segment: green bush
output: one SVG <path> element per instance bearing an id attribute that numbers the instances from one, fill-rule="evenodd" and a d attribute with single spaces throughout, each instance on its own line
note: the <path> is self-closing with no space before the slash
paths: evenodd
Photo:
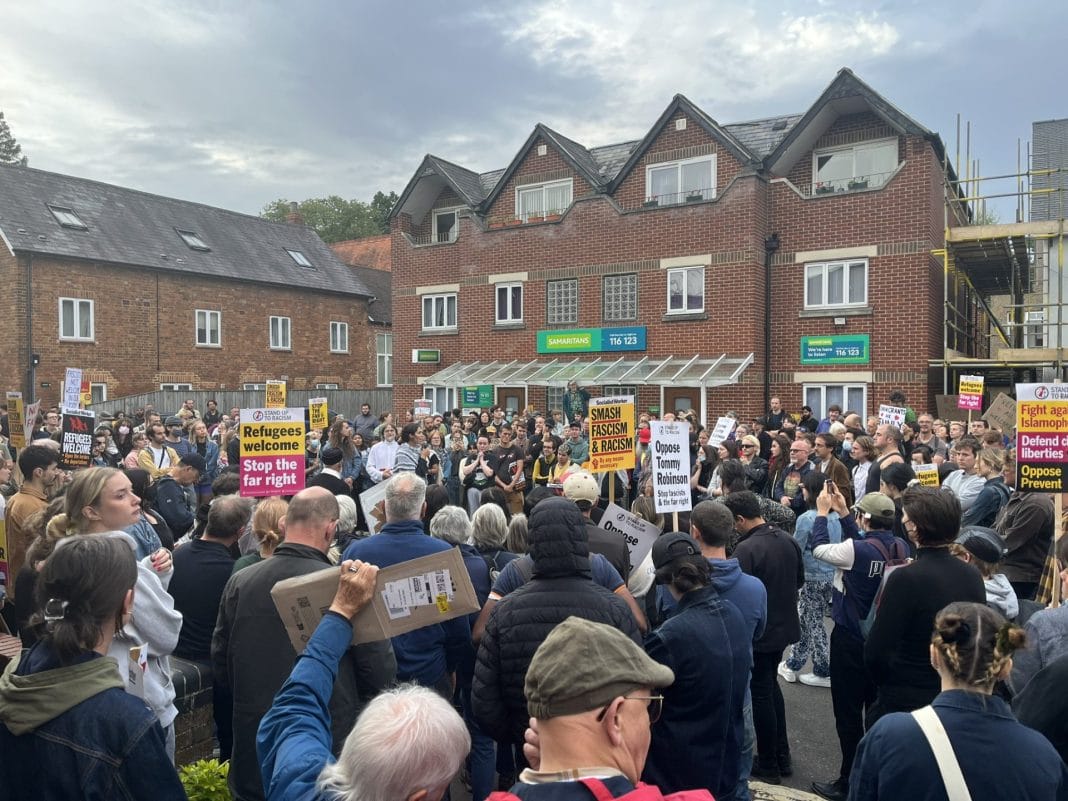
<path id="1" fill-rule="evenodd" d="M 227 779 L 229 768 L 229 762 L 220 762 L 215 758 L 201 760 L 179 768 L 179 776 L 190 801 L 231 801 L 231 796 L 227 783 Z"/>

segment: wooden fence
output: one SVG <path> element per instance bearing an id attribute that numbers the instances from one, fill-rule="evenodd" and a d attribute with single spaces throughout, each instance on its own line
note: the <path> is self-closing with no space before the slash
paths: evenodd
<path id="1" fill-rule="evenodd" d="M 204 413 L 208 399 L 215 399 L 221 412 L 228 413 L 232 407 L 245 408 L 261 408 L 265 406 L 265 391 L 259 390 L 178 391 L 157 391 L 107 400 L 87 407 L 99 413 L 114 413 L 124 410 L 129 416 L 147 403 L 152 405 L 158 413 L 165 416 L 176 412 L 186 399 L 193 399 L 195 408 Z M 378 415 L 383 412 L 392 410 L 392 389 L 351 390 L 303 390 L 287 389 L 286 405 L 293 407 L 306 406 L 309 398 L 326 397 L 331 415 L 340 412 L 351 418 L 358 414 L 363 403 L 371 404 L 371 414 Z"/>

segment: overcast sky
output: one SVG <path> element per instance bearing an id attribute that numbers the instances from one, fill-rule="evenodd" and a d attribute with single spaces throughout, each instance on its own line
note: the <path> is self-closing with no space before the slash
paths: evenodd
<path id="1" fill-rule="evenodd" d="M 301 199 L 332 194 L 367 200 L 379 189 L 400 192 L 427 151 L 481 172 L 506 166 L 539 120 L 590 147 L 642 137 L 677 92 L 686 95 L 721 124 L 806 110 L 844 65 L 908 114 L 940 133 L 953 154 L 956 112 L 972 122 L 972 151 L 986 174 L 1015 171 L 1017 139 L 1029 140 L 1031 121 L 1068 116 L 1064 52 L 1068 4 L 1052 0 L 844 3 L 827 0 L 722 0 L 699 2 L 572 0 L 468 2 L 207 2 L 7 0 L 0 26 L 0 105 L 32 166 L 252 213 L 275 198 Z"/>

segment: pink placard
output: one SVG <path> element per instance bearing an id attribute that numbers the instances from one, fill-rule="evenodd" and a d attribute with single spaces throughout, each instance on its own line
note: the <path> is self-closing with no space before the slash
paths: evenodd
<path id="1" fill-rule="evenodd" d="M 961 409 L 975 411 L 981 411 L 982 407 L 982 395 L 962 394 L 958 396 L 958 408 Z"/>
<path id="2" fill-rule="evenodd" d="M 303 455 L 286 455 L 284 456 L 266 456 L 244 457 L 240 458 L 240 495 L 246 497 L 256 497 L 292 495 L 305 488 L 305 460 Z"/>

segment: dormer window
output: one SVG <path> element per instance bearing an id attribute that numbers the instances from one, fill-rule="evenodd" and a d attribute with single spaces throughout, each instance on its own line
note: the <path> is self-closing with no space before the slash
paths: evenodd
<path id="1" fill-rule="evenodd" d="M 671 162 L 654 163 L 646 167 L 646 203 L 650 205 L 668 205 L 693 201 L 710 200 L 716 197 L 715 168 L 715 154 Z"/>
<path id="2" fill-rule="evenodd" d="M 312 264 L 305 255 L 301 251 L 289 249 L 287 247 L 286 251 L 296 264 L 304 268 L 313 268 Z"/>
<path id="3" fill-rule="evenodd" d="M 516 216 L 525 222 L 532 217 L 538 218 L 548 215 L 560 215 L 571 205 L 573 190 L 573 180 L 569 178 L 564 180 L 518 187 L 516 191 Z"/>
<path id="4" fill-rule="evenodd" d="M 77 230 L 87 230 L 88 228 L 73 209 L 59 206 L 48 205 L 48 208 L 55 219 L 62 227 Z"/>
<path id="5" fill-rule="evenodd" d="M 432 213 L 432 242 L 439 243 L 455 242 L 458 236 L 458 216 L 459 208 L 449 208 L 447 209 L 435 209 Z"/>
<path id="6" fill-rule="evenodd" d="M 858 143 L 854 145 L 816 150 L 813 154 L 813 177 L 814 193 L 818 195 L 840 192 L 879 188 L 885 184 L 898 165 L 898 142 L 896 138 Z"/>
<path id="7" fill-rule="evenodd" d="M 208 252 L 212 249 L 204 241 L 196 232 L 176 228 L 175 230 L 189 248 L 197 251 Z"/>

